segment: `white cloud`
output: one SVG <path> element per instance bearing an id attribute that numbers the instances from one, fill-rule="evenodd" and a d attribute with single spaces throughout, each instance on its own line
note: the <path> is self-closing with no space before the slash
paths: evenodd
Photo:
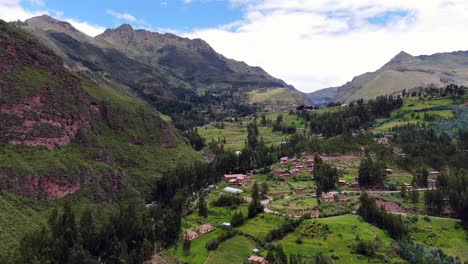
<path id="1" fill-rule="evenodd" d="M 20 0 L 0 0 L 0 19 L 7 21 L 11 21 L 22 20 L 35 16 L 47 13 L 46 11 L 33 11 L 27 10 L 22 7 L 20 3 Z"/>
<path id="2" fill-rule="evenodd" d="M 0 19 L 7 21 L 25 20 L 32 17 L 41 15 L 46 14 L 50 15 L 58 19 L 66 21 L 70 23 L 79 30 L 91 36 L 95 36 L 103 32 L 105 28 L 100 26 L 91 24 L 87 22 L 71 18 L 64 17 L 63 12 L 59 11 L 54 11 L 52 15 L 48 10 L 34 10 L 34 11 L 26 9 L 22 6 L 20 0 L 0 0 Z"/>
<path id="3" fill-rule="evenodd" d="M 135 22 L 139 20 L 134 16 L 128 13 L 122 13 L 111 10 L 106 10 L 106 13 L 116 18 L 129 21 L 130 22 Z"/>
<path id="4" fill-rule="evenodd" d="M 73 25 L 75 28 L 84 33 L 88 35 L 93 37 L 100 34 L 105 31 L 106 28 L 101 26 L 91 24 L 87 22 L 74 19 L 66 18 L 57 18 L 66 21 Z"/>
<path id="5" fill-rule="evenodd" d="M 45 5 L 45 1 L 43 0 L 29 0 L 29 2 L 33 5 L 39 6 L 43 6 Z"/>
<path id="6" fill-rule="evenodd" d="M 231 0 L 231 4 L 239 6 L 245 10 L 244 19 L 216 28 L 202 29 L 186 33 L 187 37 L 198 37 L 206 40 L 219 52 L 234 59 L 243 60 L 252 65 L 259 65 L 275 77 L 279 77 L 303 91 L 311 91 L 331 86 L 341 85 L 362 73 L 376 70 L 402 50 L 414 55 L 429 54 L 445 51 L 468 50 L 468 35 L 465 28 L 468 23 L 468 2 L 461 0 L 438 0 L 430 1 L 410 0 L 291 0 L 287 1 L 279 0 Z M 371 23 L 368 19 L 380 19 L 380 23 Z"/>

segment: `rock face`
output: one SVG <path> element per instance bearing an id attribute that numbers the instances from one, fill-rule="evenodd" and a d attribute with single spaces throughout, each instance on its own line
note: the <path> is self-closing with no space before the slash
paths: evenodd
<path id="1" fill-rule="evenodd" d="M 0 20 L 0 189 L 6 189 L 17 194 L 38 199 L 58 199 L 76 192 L 94 201 L 110 201 L 117 200 L 125 187 L 136 193 L 150 191 L 154 178 L 171 166 L 173 161 L 195 159 L 196 153 L 172 125 L 162 120 L 159 114 L 144 102 L 123 92 L 117 91 L 107 86 L 101 86 L 87 75 L 71 72 L 65 68 L 63 60 L 51 50 L 40 44 L 38 40 L 18 27 Z M 68 28 L 68 24 L 53 24 L 54 28 Z M 147 82 L 148 88 L 156 84 Z M 128 65 L 122 65 L 122 71 Z"/>
<path id="2" fill-rule="evenodd" d="M 80 129 L 85 129 L 89 127 L 90 115 L 88 97 L 83 90 L 78 79 L 70 74 L 63 68 L 61 59 L 52 54 L 50 50 L 38 45 L 35 41 L 21 31 L 9 29 L 10 25 L 3 23 L 0 26 L 0 78 L 1 82 L 0 117 L 0 140 L 16 145 L 43 146 L 51 149 L 68 144 L 73 139 Z"/>

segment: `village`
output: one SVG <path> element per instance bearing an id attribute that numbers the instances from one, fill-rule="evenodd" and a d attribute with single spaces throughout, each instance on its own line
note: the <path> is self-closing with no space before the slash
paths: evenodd
<path id="1" fill-rule="evenodd" d="M 356 214 L 359 202 L 359 196 L 362 191 L 358 181 L 357 170 L 358 161 L 361 157 L 346 155 L 322 155 L 321 159 L 340 169 L 340 177 L 336 186 L 336 190 L 322 193 L 317 197 L 315 179 L 314 181 L 315 154 L 307 153 L 297 157 L 281 157 L 276 164 L 272 165 L 268 174 L 255 174 L 253 170 L 246 173 L 230 174 L 225 174 L 222 182 L 217 185 L 210 185 L 205 190 L 211 202 L 223 194 L 239 196 L 245 202 L 236 209 L 227 208 L 209 208 L 220 215 L 231 214 L 233 210 L 243 210 L 247 203 L 251 202 L 250 191 L 254 183 L 266 182 L 269 192 L 261 201 L 265 213 L 277 217 L 283 217 L 295 219 L 305 216 L 312 218 L 319 218 L 345 214 Z M 390 190 L 388 186 L 384 189 L 371 189 L 367 190 L 376 200 L 377 205 L 392 213 L 402 214 L 415 213 L 421 205 L 410 204 L 399 199 L 401 190 Z M 193 240 L 206 236 L 218 229 L 229 230 L 233 228 L 228 217 L 209 217 L 205 219 L 196 219 L 184 233 L 184 239 Z M 413 190 L 413 186 L 410 182 L 412 175 L 397 169 L 385 168 L 388 183 L 401 180 L 400 186 L 409 192 Z M 247 259 L 248 263 L 268 263 L 262 255 L 260 249 L 253 247 Z M 427 188 L 416 189 L 415 191 L 420 191 L 436 188 L 437 178 L 441 173 L 437 171 L 430 171 L 427 183 Z"/>

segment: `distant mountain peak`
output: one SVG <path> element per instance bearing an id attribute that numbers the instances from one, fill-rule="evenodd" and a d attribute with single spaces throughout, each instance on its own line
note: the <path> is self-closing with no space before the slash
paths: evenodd
<path id="1" fill-rule="evenodd" d="M 28 24 L 33 26 L 37 26 L 43 28 L 45 24 L 46 25 L 50 25 L 52 27 L 57 27 L 65 29 L 70 31 L 77 32 L 79 31 L 69 23 L 68 22 L 59 20 L 48 15 L 47 14 L 43 14 L 43 15 L 30 18 L 25 21 Z M 51 28 L 47 28 L 45 29 L 49 29 Z"/>
<path id="2" fill-rule="evenodd" d="M 122 24 L 122 25 L 116 28 L 115 30 L 118 31 L 132 31 L 134 30 L 132 26 L 129 24 Z"/>
<path id="3" fill-rule="evenodd" d="M 394 58 L 395 59 L 412 58 L 413 57 L 412 55 L 404 51 L 400 51 Z"/>

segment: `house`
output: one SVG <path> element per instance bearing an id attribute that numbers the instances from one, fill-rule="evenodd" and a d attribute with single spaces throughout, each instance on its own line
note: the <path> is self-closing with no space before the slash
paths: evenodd
<path id="1" fill-rule="evenodd" d="M 427 182 L 427 188 L 430 189 L 435 189 L 437 185 L 437 181 L 434 179 L 428 179 Z"/>
<path id="2" fill-rule="evenodd" d="M 226 228 L 230 228 L 231 227 L 231 223 L 227 222 L 223 222 L 225 223 L 222 223 L 222 227 Z"/>
<path id="3" fill-rule="evenodd" d="M 344 180 L 338 180 L 338 184 L 341 186 L 348 186 L 348 182 Z"/>
<path id="4" fill-rule="evenodd" d="M 213 229 L 214 231 L 214 227 L 212 225 L 208 224 L 204 224 L 200 226 L 199 232 L 202 234 L 204 234 L 212 231 Z"/>
<path id="5" fill-rule="evenodd" d="M 437 177 L 441 175 L 442 174 L 438 171 L 430 171 L 429 174 L 431 176 L 436 176 Z"/>
<path id="6" fill-rule="evenodd" d="M 394 170 L 393 172 L 393 169 L 390 169 L 388 168 L 384 170 L 386 174 L 393 174 Z"/>
<path id="7" fill-rule="evenodd" d="M 261 250 L 257 248 L 255 248 L 251 251 L 255 254 L 259 254 Z"/>
<path id="8" fill-rule="evenodd" d="M 406 191 L 410 191 L 414 188 L 413 187 L 411 184 L 407 183 L 403 183 L 403 185 Z"/>
<path id="9" fill-rule="evenodd" d="M 227 187 L 223 189 L 226 192 L 231 193 L 238 194 L 243 192 L 243 190 L 231 187 Z"/>
<path id="10" fill-rule="evenodd" d="M 243 186 L 246 184 L 247 184 L 248 178 L 248 176 L 244 174 L 225 174 L 224 177 L 225 181 L 227 181 L 230 185 Z"/>
<path id="11" fill-rule="evenodd" d="M 186 232 L 184 236 L 184 239 L 192 240 L 198 237 L 198 233 L 194 231 L 189 230 L 189 231 Z"/>
<path id="12" fill-rule="evenodd" d="M 323 193 L 322 192 L 321 197 L 324 201 L 325 202 L 334 202 L 334 194 L 330 193 Z"/>
<path id="13" fill-rule="evenodd" d="M 216 189 L 216 185 L 210 185 L 207 187 L 211 190 L 212 190 Z"/>
<path id="14" fill-rule="evenodd" d="M 288 157 L 281 157 L 280 160 L 280 164 L 284 165 L 288 163 L 289 159 Z"/>
<path id="15" fill-rule="evenodd" d="M 248 262 L 253 263 L 268 264 L 268 262 L 264 257 L 252 255 L 248 258 Z"/>

